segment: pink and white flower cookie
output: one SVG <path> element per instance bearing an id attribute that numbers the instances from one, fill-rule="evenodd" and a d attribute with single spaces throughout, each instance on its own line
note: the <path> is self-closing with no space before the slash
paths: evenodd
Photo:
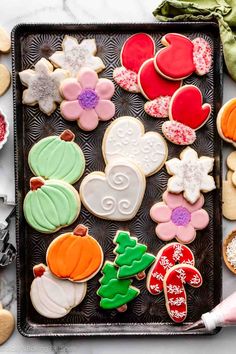
<path id="1" fill-rule="evenodd" d="M 82 68 L 79 72 L 77 78 L 69 78 L 61 82 L 60 91 L 64 99 L 60 106 L 61 113 L 64 118 L 69 121 L 77 121 L 78 126 L 83 130 L 88 131 L 92 131 L 97 127 L 99 120 L 104 121 L 110 120 L 115 114 L 115 104 L 110 100 L 114 92 L 114 85 L 111 80 L 104 78 L 99 79 L 96 72 L 89 68 Z"/>
<path id="2" fill-rule="evenodd" d="M 173 267 L 174 265 L 179 264 L 189 264 L 194 266 L 195 262 L 194 256 L 191 250 L 186 246 L 177 242 L 172 242 L 161 248 L 156 256 L 156 260 L 154 264 L 149 271 L 147 277 L 147 281 L 146 283 L 148 291 L 153 295 L 159 295 L 163 290 L 163 285 L 164 277 L 169 269 Z"/>
<path id="3" fill-rule="evenodd" d="M 180 242 L 184 244 L 190 243 L 195 239 L 196 235 L 196 230 L 201 230 L 208 226 L 209 220 L 209 216 L 207 212 L 202 207 L 204 204 L 204 198 L 202 193 L 199 198 L 194 204 L 190 204 L 183 196 L 182 194 L 176 194 L 170 193 L 166 191 L 163 195 L 163 202 L 160 202 L 153 205 L 150 211 L 150 215 L 153 221 L 157 222 L 158 224 L 155 230 L 157 235 L 161 240 L 165 241 L 169 241 L 175 238 Z"/>

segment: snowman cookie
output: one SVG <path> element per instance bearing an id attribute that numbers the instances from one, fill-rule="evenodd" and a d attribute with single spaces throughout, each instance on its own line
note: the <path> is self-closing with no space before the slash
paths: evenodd
<path id="1" fill-rule="evenodd" d="M 208 174 L 213 170 L 214 162 L 214 158 L 203 156 L 199 158 L 197 152 L 193 149 L 187 146 L 180 155 L 180 159 L 176 158 L 167 161 L 166 164 L 167 171 L 172 177 L 168 179 L 167 190 L 172 193 L 177 194 L 182 192 L 185 199 L 191 204 L 193 204 L 199 199 L 201 191 L 205 193 L 211 191 L 216 188 L 215 182 L 213 177 Z"/>
<path id="2" fill-rule="evenodd" d="M 162 37 L 161 43 L 166 47 L 161 49 L 157 52 L 154 62 L 157 71 L 162 75 L 168 79 L 173 80 L 180 80 L 185 78 L 189 76 L 194 72 L 200 76 L 204 75 L 208 73 L 211 67 L 212 63 L 212 51 L 209 43 L 205 39 L 200 37 L 196 38 L 192 41 L 185 36 L 177 33 L 168 33 Z"/>
<path id="3" fill-rule="evenodd" d="M 49 116 L 55 111 L 56 107 L 56 103 L 60 103 L 62 100 L 60 93 L 59 88 L 61 81 L 69 76 L 69 72 L 65 70 L 59 69 L 53 70 L 53 66 L 49 61 L 42 57 L 35 65 L 35 69 L 29 69 L 19 72 L 20 79 L 23 85 L 27 87 L 23 92 L 22 103 L 31 106 L 38 104 L 40 110 Z"/>
<path id="4" fill-rule="evenodd" d="M 49 269 L 43 264 L 39 264 L 33 267 L 34 278 L 35 277 L 31 285 L 30 296 L 32 304 L 37 312 L 41 315 L 48 318 L 59 318 L 63 317 L 69 313 L 71 309 L 79 305 L 83 300 L 86 294 L 87 290 L 87 283 L 73 283 L 67 280 L 61 280 L 57 277 L 53 276 Z"/>
<path id="5" fill-rule="evenodd" d="M 97 49 L 95 39 L 83 39 L 79 44 L 76 38 L 66 35 L 63 40 L 62 45 L 62 51 L 57 51 L 51 55 L 49 59 L 53 63 L 55 67 L 58 67 L 68 71 L 72 77 L 76 77 L 79 71 L 82 67 L 86 67 L 90 68 L 95 71 L 98 72 L 102 71 L 105 67 L 105 66 L 100 57 L 95 56 Z"/>
<path id="6" fill-rule="evenodd" d="M 104 135 L 102 146 L 103 155 L 106 163 L 111 162 L 115 159 L 122 158 L 129 160 L 137 165 L 143 172 L 145 176 L 149 176 L 161 169 L 166 160 L 168 153 L 168 148 L 166 142 L 159 133 L 151 131 L 145 133 L 144 126 L 137 118 L 126 116 L 124 117 L 119 117 L 110 124 Z"/>

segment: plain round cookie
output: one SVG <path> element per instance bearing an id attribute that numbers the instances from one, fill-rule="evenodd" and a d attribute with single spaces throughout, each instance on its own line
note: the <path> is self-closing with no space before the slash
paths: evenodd
<path id="1" fill-rule="evenodd" d="M 0 345 L 4 343 L 10 337 L 13 332 L 15 325 L 15 321 L 13 316 L 11 312 L 7 310 L 3 309 L 1 303 L 0 304 Z"/>

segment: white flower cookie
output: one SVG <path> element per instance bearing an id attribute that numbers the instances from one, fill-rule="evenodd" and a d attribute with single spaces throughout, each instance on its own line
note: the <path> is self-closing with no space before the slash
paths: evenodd
<path id="1" fill-rule="evenodd" d="M 150 131 L 146 133 L 143 125 L 137 118 L 126 116 L 117 119 L 107 128 L 103 140 L 102 149 L 104 158 L 106 162 L 112 161 L 116 158 L 124 158 L 129 160 L 136 164 L 143 172 L 147 177 L 157 172 L 163 165 L 166 160 L 168 154 L 168 150 L 166 142 L 159 133 Z"/>
<path id="2" fill-rule="evenodd" d="M 98 72 L 102 71 L 106 67 L 100 57 L 95 56 L 97 49 L 95 39 L 86 39 L 82 40 L 80 44 L 78 42 L 76 38 L 66 35 L 63 40 L 62 45 L 62 51 L 57 51 L 49 58 L 54 65 L 61 68 L 69 71 L 72 77 L 76 77 L 79 71 L 83 67 L 87 67 L 92 69 Z"/>
<path id="3" fill-rule="evenodd" d="M 142 202 L 146 185 L 145 177 L 142 171 L 134 164 L 131 161 L 122 159 L 116 159 L 106 165 L 105 172 L 93 172 L 87 175 L 83 180 L 80 187 L 80 193 L 82 202 L 87 209 L 94 215 L 103 219 L 120 221 L 131 220 L 136 214 Z"/>
<path id="4" fill-rule="evenodd" d="M 180 155 L 180 159 L 176 158 L 167 161 L 166 164 L 167 171 L 172 177 L 168 179 L 167 191 L 178 194 L 179 193 L 184 192 L 183 194 L 186 200 L 192 204 L 196 202 L 200 196 L 200 192 L 208 192 L 216 188 L 215 183 L 213 177 L 208 175 L 213 169 L 214 162 L 214 158 L 203 156 L 199 158 L 197 152 L 193 149 L 189 147 L 185 148 Z"/>
<path id="5" fill-rule="evenodd" d="M 23 85 L 27 87 L 27 89 L 23 91 L 23 95 L 22 102 L 27 105 L 33 106 L 38 104 L 41 111 L 48 115 L 52 114 L 56 108 L 56 103 L 60 103 L 62 100 L 60 93 L 59 88 L 61 81 L 69 76 L 69 72 L 61 69 L 57 69 L 53 72 L 53 66 L 49 61 L 42 57 L 35 65 L 35 69 L 27 69 L 19 73 L 20 79 Z"/>

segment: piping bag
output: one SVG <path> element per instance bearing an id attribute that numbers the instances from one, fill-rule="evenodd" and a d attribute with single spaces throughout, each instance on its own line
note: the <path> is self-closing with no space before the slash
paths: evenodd
<path id="1" fill-rule="evenodd" d="M 190 325 L 185 326 L 182 330 L 186 331 L 204 328 L 210 331 L 214 330 L 217 327 L 219 327 L 236 326 L 236 292 L 233 293 L 233 294 L 228 297 L 219 304 L 212 310 L 202 315 L 200 320 Z"/>

